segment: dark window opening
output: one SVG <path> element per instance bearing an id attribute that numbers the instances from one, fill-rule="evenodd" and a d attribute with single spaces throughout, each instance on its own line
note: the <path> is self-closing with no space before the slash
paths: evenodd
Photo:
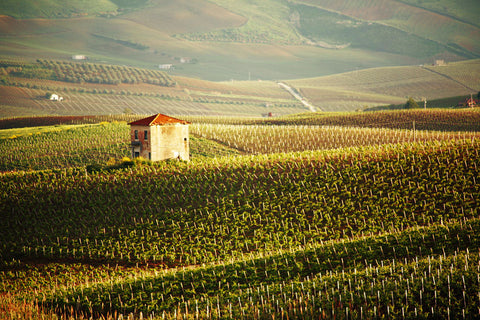
<path id="1" fill-rule="evenodd" d="M 138 130 L 135 130 L 134 132 L 134 136 L 135 140 L 138 140 Z"/>
<path id="2" fill-rule="evenodd" d="M 144 132 L 144 140 L 148 140 L 148 132 L 146 129 Z"/>
<path id="3" fill-rule="evenodd" d="M 149 160 L 151 160 L 151 153 L 149 151 L 148 157 L 149 155 Z"/>
<path id="4" fill-rule="evenodd" d="M 140 155 L 140 153 L 139 152 L 135 152 L 134 154 L 134 158 L 138 158 Z"/>

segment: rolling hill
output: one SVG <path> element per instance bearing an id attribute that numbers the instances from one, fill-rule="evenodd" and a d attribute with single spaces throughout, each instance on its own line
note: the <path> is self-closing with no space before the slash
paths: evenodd
<path id="1" fill-rule="evenodd" d="M 480 11 L 479 2 L 465 1 L 453 3 L 445 1 L 438 1 L 434 3 L 429 0 L 425 6 L 424 1 L 414 0 L 405 1 L 389 0 L 376 0 L 370 1 L 364 0 L 350 1 L 342 0 L 338 1 L 332 0 L 302 0 L 298 2 L 326 10 L 340 13 L 353 18 L 372 23 L 389 26 L 438 43 L 447 46 L 450 50 L 469 55 L 469 53 L 478 52 L 479 46 L 478 41 L 480 34 L 478 23 L 469 22 L 479 20 L 474 18 Z"/>
<path id="2" fill-rule="evenodd" d="M 469 60 L 469 61 L 454 63 L 443 66 L 412 66 L 375 68 L 355 71 L 341 74 L 307 79 L 287 80 L 288 84 L 295 88 L 314 105 L 325 111 L 350 111 L 368 106 L 395 104 L 405 103 L 408 97 L 412 97 L 418 101 L 422 101 L 426 99 L 429 107 L 435 107 L 435 104 L 429 105 L 428 100 L 464 95 L 477 94 L 480 90 L 480 60 Z M 459 100 L 450 105 L 452 107 L 462 100 Z"/>
<path id="3" fill-rule="evenodd" d="M 70 63 L 48 60 L 33 63 L 17 60 L 0 60 L 0 117 L 39 115 L 95 115 L 131 112 L 138 114 L 162 113 L 182 115 L 236 116 L 259 117 L 270 113 L 275 116 L 305 112 L 310 110 L 275 81 L 235 81 L 215 82 L 171 75 L 164 71 L 91 63 Z M 414 66 L 374 68 L 328 76 L 284 81 L 319 111 L 350 111 L 382 106 L 403 104 L 410 96 L 419 101 L 426 99 L 428 108 L 443 107 L 454 107 L 472 94 L 476 96 L 480 89 L 480 60 L 469 60 L 464 62 L 450 63 L 443 66 Z M 56 93 L 64 97 L 64 102 L 51 101 L 45 97 L 49 93 Z"/>
<path id="4" fill-rule="evenodd" d="M 480 188 L 479 184 L 480 108 L 450 108 L 460 100 L 480 92 L 480 32 L 478 0 L 235 0 L 70 0 L 7 0 L 0 2 L 0 254 L 0 318 L 15 319 L 369 319 L 475 319 L 479 317 L 480 281 Z M 190 123 L 190 161 L 130 159 L 129 121 L 157 112 L 184 117 Z M 404 103 L 408 97 L 428 101 L 428 109 L 370 112 L 310 112 L 366 110 L 370 107 Z M 63 101 L 48 99 L 55 92 Z"/>
<path id="5" fill-rule="evenodd" d="M 478 57 L 480 53 L 478 42 L 480 29 L 472 17 L 479 6 L 470 1 L 468 9 L 460 3 L 449 3 L 448 11 L 431 3 L 403 2 L 391 0 L 323 1 L 228 1 L 224 0 L 168 1 L 160 0 L 142 1 L 101 1 L 91 5 L 89 1 L 70 1 L 68 6 L 57 0 L 36 1 L 23 0 L 19 1 L 3 1 L 0 6 L 0 55 L 25 57 L 31 59 L 43 58 L 68 60 L 74 54 L 85 54 L 91 61 L 156 69 L 159 64 L 174 64 L 171 74 L 211 80 L 292 79 L 321 76 L 374 67 L 423 64 L 432 62 L 438 58 L 454 61 Z"/>

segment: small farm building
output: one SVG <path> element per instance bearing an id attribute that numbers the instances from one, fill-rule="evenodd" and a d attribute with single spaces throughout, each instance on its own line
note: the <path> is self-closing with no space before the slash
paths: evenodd
<path id="1" fill-rule="evenodd" d="M 460 107 L 468 107 L 472 108 L 477 106 L 480 102 L 480 100 L 475 100 L 471 95 L 471 97 L 467 99 L 464 101 L 459 102 L 457 106 Z"/>
<path id="2" fill-rule="evenodd" d="M 158 161 L 162 160 L 171 159 L 189 160 L 189 122 L 171 117 L 161 114 L 157 114 L 152 116 L 128 123 L 131 127 L 131 150 L 133 158 L 140 157 L 154 161 Z"/>
<path id="3" fill-rule="evenodd" d="M 59 96 L 56 94 L 51 94 L 49 99 L 53 101 L 63 101 L 63 97 Z"/>
<path id="4" fill-rule="evenodd" d="M 168 70 L 172 68 L 173 66 L 173 64 L 159 64 L 159 69 L 166 70 Z"/>
<path id="5" fill-rule="evenodd" d="M 87 60 L 87 57 L 84 55 L 72 55 L 72 60 Z"/>

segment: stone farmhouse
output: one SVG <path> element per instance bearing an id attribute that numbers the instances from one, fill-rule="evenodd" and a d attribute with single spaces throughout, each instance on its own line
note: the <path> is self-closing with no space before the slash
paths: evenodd
<path id="1" fill-rule="evenodd" d="M 157 114 L 152 116 L 128 123 L 131 127 L 131 150 L 133 158 L 140 157 L 154 161 L 157 161 L 170 159 L 189 160 L 189 122 L 171 117 L 161 114 Z"/>

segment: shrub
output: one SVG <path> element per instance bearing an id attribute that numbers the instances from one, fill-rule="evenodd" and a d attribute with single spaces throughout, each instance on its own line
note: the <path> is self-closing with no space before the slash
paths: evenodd
<path id="1" fill-rule="evenodd" d="M 89 164 L 91 165 L 87 165 L 86 170 L 89 173 L 99 172 L 103 170 L 103 167 L 99 164 Z"/>
<path id="2" fill-rule="evenodd" d="M 405 104 L 405 109 L 409 109 L 418 108 L 418 105 L 416 101 L 411 97 L 409 97 L 409 98 Z"/>

